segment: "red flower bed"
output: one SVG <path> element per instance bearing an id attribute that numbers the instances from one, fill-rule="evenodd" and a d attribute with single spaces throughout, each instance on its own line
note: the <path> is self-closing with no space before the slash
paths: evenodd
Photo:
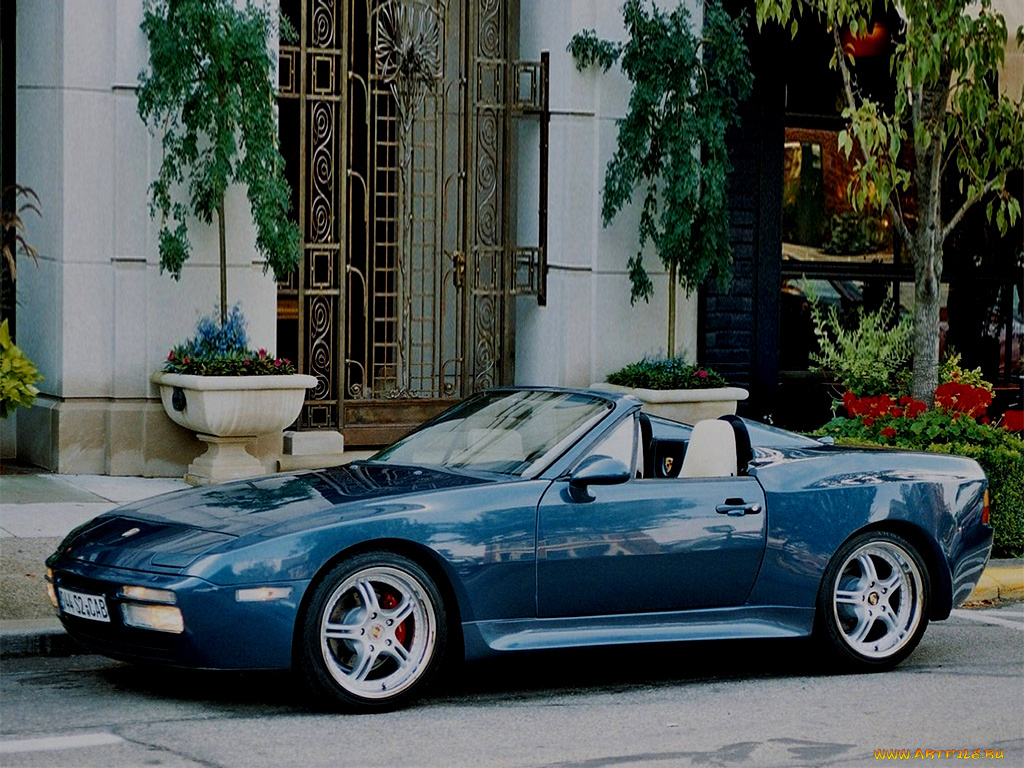
<path id="1" fill-rule="evenodd" d="M 982 387 L 952 381 L 941 385 L 936 389 L 935 396 L 936 406 L 945 410 L 953 415 L 969 416 L 976 419 L 984 417 L 988 408 L 992 402 L 992 392 Z"/>
<path id="2" fill-rule="evenodd" d="M 870 397 L 858 397 L 848 390 L 843 397 L 843 405 L 850 417 L 857 417 L 876 418 L 890 416 L 899 418 L 904 417 L 912 419 L 927 410 L 926 404 L 907 396 L 900 397 L 898 402 L 891 396 L 886 394 Z"/>

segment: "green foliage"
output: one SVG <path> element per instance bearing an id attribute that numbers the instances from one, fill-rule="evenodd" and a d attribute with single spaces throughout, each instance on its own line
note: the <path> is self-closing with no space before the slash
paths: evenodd
<path id="1" fill-rule="evenodd" d="M 239 352 L 212 358 L 190 358 L 186 356 L 178 356 L 178 348 L 171 352 L 176 356 L 165 363 L 164 372 L 208 376 L 290 375 L 296 373 L 296 368 L 288 359 L 268 357 L 265 350 Z"/>
<path id="2" fill-rule="evenodd" d="M 993 449 L 1013 441 L 1021 442 L 1005 430 L 939 409 L 924 410 L 913 418 L 889 416 L 856 418 L 834 417 L 815 434 L 827 435 L 852 441 L 879 444 L 914 450 L 927 450 L 930 446 L 966 443 L 985 449 Z"/>
<path id="3" fill-rule="evenodd" d="M 726 133 L 737 121 L 737 105 L 751 91 L 752 81 L 743 34 L 745 13 L 733 20 L 717 0 L 705 4 L 702 36 L 694 35 L 691 18 L 683 3 L 668 14 L 640 0 L 627 0 L 622 11 L 629 37 L 625 44 L 601 40 L 590 30 L 575 35 L 568 45 L 579 70 L 596 63 L 606 71 L 617 59 L 633 87 L 626 116 L 618 123 L 618 146 L 605 171 L 602 218 L 606 226 L 631 199 L 636 188 L 644 189 L 639 232 L 640 251 L 651 241 L 666 268 L 674 265 L 680 283 L 689 294 L 711 276 L 725 283 L 731 278 L 731 249 L 728 242 L 727 177 L 730 168 L 726 148 Z M 649 299 L 654 289 L 639 254 L 630 258 L 631 302 Z"/>
<path id="4" fill-rule="evenodd" d="M 139 74 L 138 111 L 143 121 L 161 131 L 163 155 L 157 176 L 151 186 L 150 215 L 160 217 L 159 247 L 161 268 L 180 280 L 181 269 L 191 252 L 186 221 L 190 214 L 211 225 L 214 213 L 222 215 L 225 192 L 230 183 L 245 184 L 257 233 L 256 247 L 278 279 L 286 276 L 297 264 L 301 254 L 299 228 L 288 218 L 291 196 L 278 146 L 274 81 L 275 63 L 268 45 L 273 29 L 270 13 L 249 3 L 237 8 L 232 0 L 147 0 L 141 27 L 150 44 L 150 70 Z M 188 205 L 175 198 L 178 185 L 187 186 Z"/>
<path id="5" fill-rule="evenodd" d="M 727 386 L 725 379 L 709 367 L 686 363 L 681 358 L 661 359 L 646 359 L 630 364 L 606 376 L 608 383 L 627 387 L 659 390 L 682 389 L 718 388 Z"/>
<path id="6" fill-rule="evenodd" d="M 567 48 L 574 60 L 578 71 L 583 71 L 590 66 L 597 64 L 605 73 L 617 62 L 622 52 L 622 44 L 598 38 L 595 31 L 591 29 L 587 29 L 573 36 Z"/>
<path id="7" fill-rule="evenodd" d="M 908 315 L 896 320 L 894 310 L 889 305 L 875 312 L 865 312 L 863 307 L 858 307 L 853 322 L 843 323 L 836 306 L 825 308 L 812 295 L 810 306 L 815 335 L 820 349 L 810 357 L 817 365 L 812 369 L 830 372 L 843 387 L 859 396 L 902 391 L 901 377 L 912 352 L 913 329 L 912 318 Z"/>
<path id="8" fill-rule="evenodd" d="M 21 349 L 12 342 L 8 326 L 8 320 L 4 319 L 0 325 L 0 418 L 6 418 L 18 407 L 30 407 L 39 391 L 34 385 L 43 378 L 31 360 L 25 356 Z"/>

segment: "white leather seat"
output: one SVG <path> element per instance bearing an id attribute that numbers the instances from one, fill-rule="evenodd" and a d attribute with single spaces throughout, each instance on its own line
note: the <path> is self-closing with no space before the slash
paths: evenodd
<path id="1" fill-rule="evenodd" d="M 702 477 L 729 477 L 737 475 L 737 449 L 734 429 L 728 422 L 719 420 L 701 420 L 694 427 L 684 457 L 679 477 L 685 478 Z"/>

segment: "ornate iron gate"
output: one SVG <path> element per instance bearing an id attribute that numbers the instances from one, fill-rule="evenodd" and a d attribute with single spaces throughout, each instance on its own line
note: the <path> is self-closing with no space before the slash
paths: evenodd
<path id="1" fill-rule="evenodd" d="M 283 0 L 280 6 L 298 35 L 280 45 L 280 113 L 282 142 L 304 244 L 303 265 L 278 287 L 279 355 L 291 350 L 301 369 L 319 380 L 298 421 L 301 429 L 342 429 L 350 445 L 387 443 L 438 409 L 477 389 L 512 382 L 514 295 L 542 293 L 545 268 L 543 227 L 537 247 L 517 248 L 510 243 L 515 214 L 511 188 L 512 118 L 532 113 L 541 116 L 541 177 L 546 178 L 547 63 L 513 61 L 519 3 L 492 0 Z"/>

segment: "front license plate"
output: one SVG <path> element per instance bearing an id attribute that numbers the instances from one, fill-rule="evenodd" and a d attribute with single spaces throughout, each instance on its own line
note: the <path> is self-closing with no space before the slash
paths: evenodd
<path id="1" fill-rule="evenodd" d="M 69 615 L 84 619 L 105 622 L 111 622 L 105 599 L 102 595 L 92 595 L 69 590 L 58 586 L 58 591 L 62 610 Z"/>

